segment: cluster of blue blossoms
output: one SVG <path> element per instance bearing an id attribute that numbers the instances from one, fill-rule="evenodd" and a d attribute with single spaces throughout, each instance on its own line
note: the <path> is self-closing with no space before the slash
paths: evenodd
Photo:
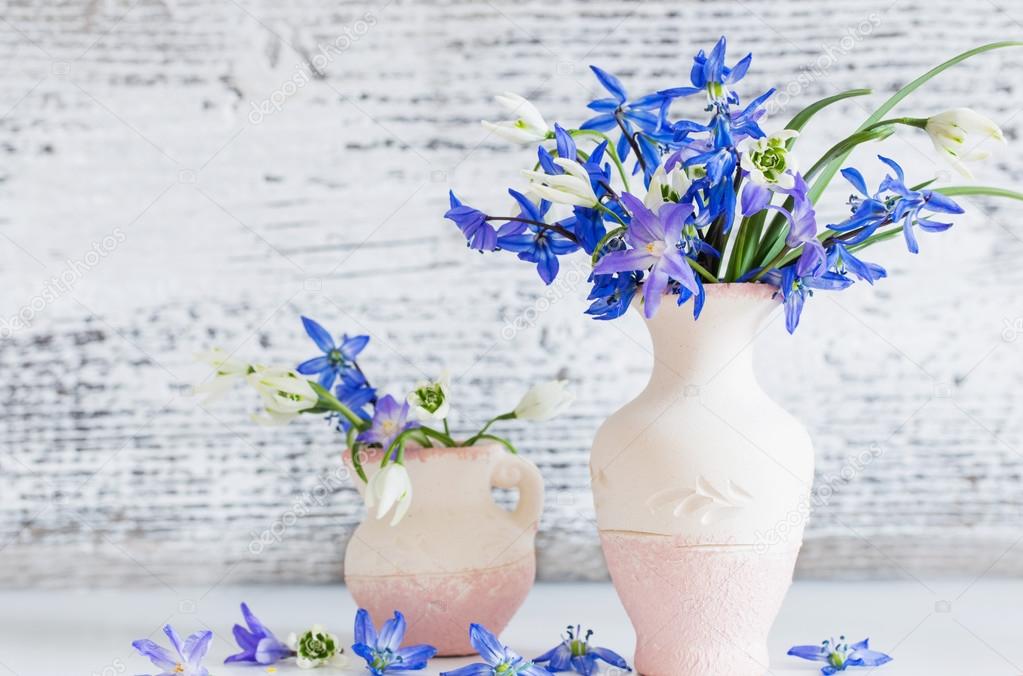
<path id="1" fill-rule="evenodd" d="M 838 156 L 827 156 L 802 174 L 792 152 L 800 124 L 769 135 L 760 126 L 774 88 L 744 102 L 733 88 L 749 71 L 751 54 L 726 67 L 726 41 L 722 37 L 708 54 L 701 50 L 694 58 L 689 85 L 632 98 L 618 78 L 594 65 L 590 68 L 607 95 L 587 104 L 593 115 L 576 128 L 548 125 L 528 100 L 504 98 L 518 119 L 487 126 L 507 138 L 538 142 L 536 168 L 522 172 L 529 182 L 525 190 L 508 189 L 514 203 L 510 215 L 498 215 L 465 204 L 452 192 L 446 217 L 456 224 L 473 250 L 507 251 L 532 264 L 545 284 L 552 284 L 561 269 L 559 258 L 582 251 L 593 260 L 588 314 L 603 320 L 618 318 L 641 293 L 644 315 L 651 318 L 666 294 L 681 305 L 692 299 L 694 315 L 700 316 L 707 283 L 756 282 L 775 285 L 785 304 L 788 331 L 796 329 L 806 297 L 819 289 L 844 289 L 860 279 L 871 284 L 887 275 L 882 266 L 859 259 L 858 250 L 902 232 L 910 252 L 918 252 L 915 228 L 928 232 L 944 230 L 952 224 L 935 219 L 934 214 L 959 214 L 964 211 L 949 198 L 924 186 L 907 186 L 902 169 L 891 159 L 880 157 L 891 171 L 874 192 L 869 191 L 861 174 L 853 168 L 841 171 L 858 193 L 849 198 L 851 214 L 846 220 L 820 228 L 813 205 L 819 195 L 808 183 Z M 670 118 L 673 103 L 704 94 L 709 122 Z M 861 140 L 875 140 L 891 133 L 885 129 Z"/>

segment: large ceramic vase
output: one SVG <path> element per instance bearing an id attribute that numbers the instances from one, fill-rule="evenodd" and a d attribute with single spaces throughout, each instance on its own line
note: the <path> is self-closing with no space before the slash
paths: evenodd
<path id="1" fill-rule="evenodd" d="M 390 514 L 379 520 L 369 513 L 350 538 L 345 557 L 345 582 L 355 601 L 379 622 L 400 610 L 408 623 L 407 643 L 429 643 L 445 656 L 475 654 L 468 640 L 468 626 L 475 621 L 500 634 L 526 597 L 536 577 L 534 540 L 543 503 L 543 480 L 534 464 L 493 444 L 471 447 L 408 449 L 404 458 L 414 490 L 408 515 L 395 526 L 390 526 Z M 492 487 L 519 489 L 517 507 L 510 512 L 497 504 L 492 497 Z M 364 469 L 370 478 L 378 469 L 380 451 L 362 456 Z M 361 479 L 354 479 L 362 494 L 366 488 Z M 351 468 L 350 452 L 345 454 L 345 463 Z"/>
<path id="2" fill-rule="evenodd" d="M 706 285 L 706 305 L 699 320 L 693 320 L 691 303 L 681 307 L 666 301 L 648 324 L 655 356 L 651 379 L 641 394 L 610 417 L 598 431 L 592 452 L 591 473 L 601 541 L 614 584 L 637 633 L 636 670 L 644 676 L 760 676 L 769 670 L 766 637 L 790 585 L 800 543 L 813 471 L 812 445 L 804 427 L 763 393 L 753 372 L 753 346 L 768 317 L 778 309 L 773 287 L 759 284 Z"/>

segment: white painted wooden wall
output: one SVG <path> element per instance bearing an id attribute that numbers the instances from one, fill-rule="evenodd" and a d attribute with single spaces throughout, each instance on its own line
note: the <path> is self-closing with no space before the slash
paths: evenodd
<path id="1" fill-rule="evenodd" d="M 477 120 L 499 115 L 489 96 L 508 89 L 532 97 L 550 118 L 578 124 L 597 89 L 585 65 L 599 63 L 639 92 L 682 82 L 693 53 L 727 32 L 736 58 L 751 49 L 756 56 L 746 95 L 775 84 L 783 90 L 776 125 L 810 101 L 837 90 L 874 84 L 879 94 L 831 109 L 810 126 L 801 148 L 807 164 L 899 85 L 942 59 L 976 44 L 1023 35 L 1023 2 L 937 0 L 633 2 L 618 0 L 317 2 L 258 0 L 6 0 L 0 11 L 0 305 L 5 321 L 23 311 L 32 323 L 0 341 L 0 584 L 17 586 L 242 581 L 322 581 L 339 579 L 345 541 L 363 511 L 349 481 L 337 474 L 340 440 L 315 419 L 272 431 L 249 423 L 255 399 L 239 395 L 205 411 L 188 395 L 188 384 L 206 375 L 191 362 L 191 353 L 217 344 L 254 360 L 296 362 L 316 353 L 300 330 L 299 314 L 314 316 L 337 332 L 367 332 L 374 338 L 364 364 L 381 384 L 400 388 L 447 365 L 455 375 L 460 417 L 468 426 L 513 403 L 528 383 L 558 375 L 570 378 L 581 396 L 571 415 L 547 424 L 513 429 L 516 442 L 545 472 L 549 496 L 538 543 L 544 578 L 604 577 L 585 469 L 590 438 L 603 417 L 638 391 L 651 364 L 648 341 L 636 316 L 611 324 L 586 320 L 579 274 L 545 291 L 530 268 L 508 256 L 479 256 L 464 250 L 458 230 L 442 218 L 448 185 L 476 204 L 503 205 L 504 191 L 530 156 L 487 135 Z M 805 576 L 913 576 L 948 572 L 1023 574 L 1023 281 L 1021 208 L 985 200 L 963 200 L 971 213 L 946 235 L 925 237 L 915 259 L 896 241 L 876 252 L 892 276 L 877 287 L 815 297 L 795 338 L 777 321 L 758 342 L 759 369 L 768 390 L 810 427 L 819 453 L 819 485 L 828 497 L 812 516 L 798 572 Z M 969 104 L 1003 124 L 1011 146 L 979 178 L 1017 188 L 1023 175 L 1021 50 L 985 55 L 935 82 L 902 109 L 912 115 Z M 903 133 L 878 149 L 901 157 L 915 180 L 948 175 L 921 137 Z M 847 188 L 837 186 L 821 215 L 840 216 Z M 881 175 L 870 149 L 854 156 L 872 182 Z M 279 542 L 259 542 L 284 527 Z"/>

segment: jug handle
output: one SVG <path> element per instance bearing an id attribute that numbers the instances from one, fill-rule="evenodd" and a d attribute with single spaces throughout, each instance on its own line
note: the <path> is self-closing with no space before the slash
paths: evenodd
<path id="1" fill-rule="evenodd" d="M 511 515 L 516 524 L 524 529 L 537 527 L 543 509 L 544 485 L 542 476 L 538 468 L 531 462 L 521 456 L 510 454 L 502 450 L 491 475 L 491 486 L 508 489 L 517 488 L 519 492 L 518 504 Z"/>

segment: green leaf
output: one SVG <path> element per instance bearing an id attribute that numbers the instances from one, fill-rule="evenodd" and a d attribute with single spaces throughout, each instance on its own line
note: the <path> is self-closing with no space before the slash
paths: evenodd
<path id="1" fill-rule="evenodd" d="M 814 115 L 824 108 L 843 100 L 849 98 L 868 95 L 872 93 L 871 89 L 864 88 L 849 90 L 827 97 L 809 105 L 796 114 L 788 123 L 784 128 L 799 131 L 807 124 Z M 787 145 L 790 150 L 797 139 L 791 139 Z"/>
<path id="2" fill-rule="evenodd" d="M 856 131 L 860 131 L 878 122 L 889 112 L 904 99 L 927 82 L 951 67 L 976 55 L 1002 48 L 1023 46 L 1023 42 L 1017 41 L 1002 41 L 984 45 L 964 52 L 933 68 L 900 89 L 879 107 Z M 847 157 L 848 153 L 832 160 L 814 183 L 810 190 L 809 195 L 812 202 L 816 203 Z"/>
<path id="3" fill-rule="evenodd" d="M 950 186 L 934 189 L 934 192 L 938 192 L 950 197 L 959 196 L 986 196 L 1001 197 L 1023 201 L 1023 193 L 1007 189 L 994 187 L 982 186 Z"/>
<path id="4" fill-rule="evenodd" d="M 808 180 L 820 171 L 829 163 L 837 158 L 847 156 L 855 147 L 864 143 L 883 140 L 895 133 L 895 125 L 890 125 L 878 126 L 871 129 L 857 132 L 840 141 L 831 148 L 804 174 L 804 178 Z"/>

